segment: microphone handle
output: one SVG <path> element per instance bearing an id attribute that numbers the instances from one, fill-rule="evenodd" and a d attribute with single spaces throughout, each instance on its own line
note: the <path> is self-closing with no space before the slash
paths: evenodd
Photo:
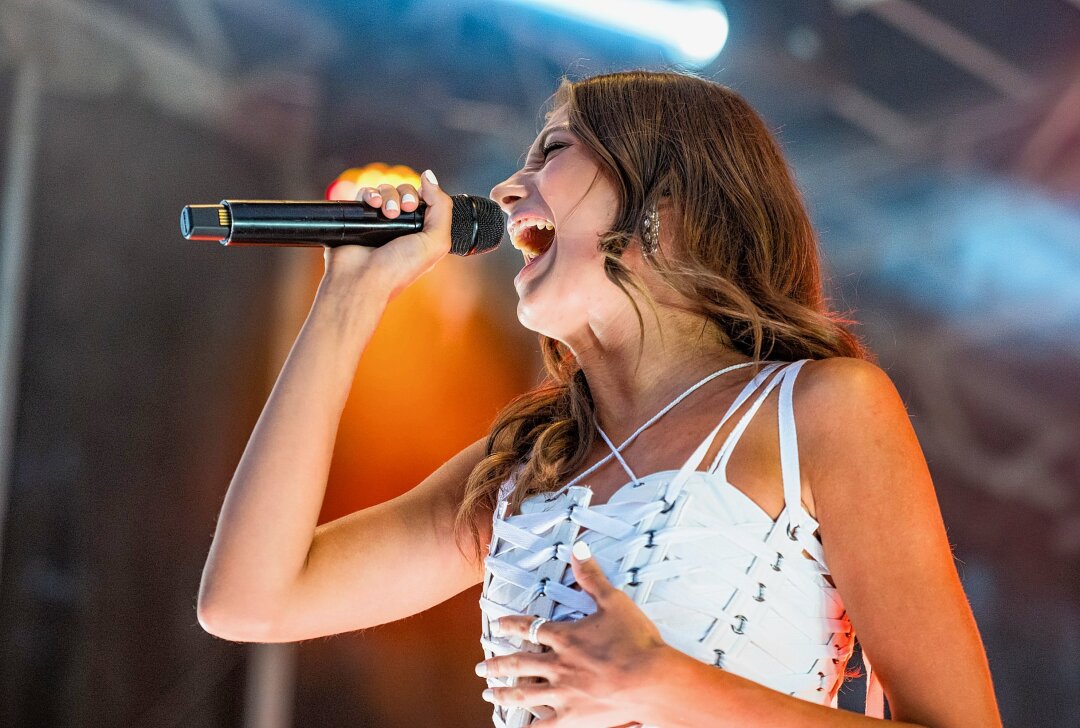
<path id="1" fill-rule="evenodd" d="M 401 213 L 394 219 L 385 217 L 379 208 L 374 208 L 362 202 L 333 201 L 290 202 L 246 200 L 222 200 L 222 206 L 227 210 L 230 221 L 228 237 L 221 240 L 223 245 L 268 245 L 313 247 L 355 244 L 371 247 L 379 247 L 398 237 L 422 230 L 426 205 L 422 201 L 415 211 Z"/>

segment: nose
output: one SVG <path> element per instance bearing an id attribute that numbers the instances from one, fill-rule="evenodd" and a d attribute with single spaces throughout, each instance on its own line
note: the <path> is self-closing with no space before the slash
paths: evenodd
<path id="1" fill-rule="evenodd" d="M 515 181 L 517 174 L 494 186 L 489 193 L 489 197 L 494 201 L 499 204 L 503 211 L 509 214 L 510 208 L 517 200 L 521 199 L 524 190 L 521 184 Z"/>

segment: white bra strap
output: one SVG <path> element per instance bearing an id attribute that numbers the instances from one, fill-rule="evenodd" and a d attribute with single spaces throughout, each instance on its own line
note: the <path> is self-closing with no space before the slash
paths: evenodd
<path id="1" fill-rule="evenodd" d="M 765 385 L 756 399 L 740 419 L 718 451 L 713 463 L 709 468 L 709 472 L 718 472 L 723 480 L 727 481 L 726 469 L 734 448 L 747 428 L 750 421 L 762 405 L 764 401 L 772 391 L 783 378 L 783 371 Z M 770 374 L 778 368 L 779 364 L 769 371 Z"/>
<path id="2" fill-rule="evenodd" d="M 687 389 L 641 426 L 620 445 L 616 448 L 601 427 L 596 423 L 597 428 L 612 452 L 607 455 L 589 468 L 561 487 L 560 491 L 574 484 L 587 475 L 607 462 L 613 455 L 617 457 L 633 480 L 637 480 L 621 457 L 620 452 L 628 445 L 642 432 L 694 391 L 715 377 L 730 371 L 752 365 L 755 362 L 751 361 L 728 366 L 709 375 Z"/>
<path id="3" fill-rule="evenodd" d="M 793 526 L 804 520 L 801 516 L 804 512 L 801 500 L 801 480 L 796 429 L 793 408 L 793 387 L 795 379 L 802 367 L 808 360 L 804 359 L 790 365 L 779 375 L 783 380 L 780 387 L 778 410 L 780 456 L 785 503 Z"/>
<path id="4" fill-rule="evenodd" d="M 719 431 L 730 417 L 770 374 L 783 364 L 781 363 L 771 363 L 760 371 L 751 381 L 732 405 L 722 419 L 703 441 L 683 465 L 670 486 L 672 492 L 677 492 L 677 490 L 689 475 L 696 470 L 706 455 Z"/>

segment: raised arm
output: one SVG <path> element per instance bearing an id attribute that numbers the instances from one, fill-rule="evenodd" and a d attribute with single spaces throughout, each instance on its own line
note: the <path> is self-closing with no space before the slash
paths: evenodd
<path id="1" fill-rule="evenodd" d="M 449 253 L 452 200 L 431 179 L 423 180 L 423 199 L 429 204 L 422 232 L 400 237 L 377 249 L 349 246 L 325 249 L 326 271 L 310 311 L 257 422 L 228 488 L 205 567 L 198 598 L 198 617 L 205 630 L 225 638 L 246 641 L 289 641 L 350 630 L 402 617 L 434 604 L 478 581 L 479 566 L 462 554 L 450 534 L 450 524 L 466 478 L 484 453 L 482 440 L 472 444 L 407 494 L 316 528 L 340 419 L 359 360 L 389 300 Z M 372 199 L 373 188 L 364 188 L 365 202 L 382 205 L 390 218 L 416 205 L 415 187 L 381 185 L 381 200 Z M 413 193 L 413 200 L 400 202 L 404 193 Z"/>

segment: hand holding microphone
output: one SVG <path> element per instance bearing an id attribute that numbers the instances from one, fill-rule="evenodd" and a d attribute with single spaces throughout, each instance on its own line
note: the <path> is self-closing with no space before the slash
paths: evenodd
<path id="1" fill-rule="evenodd" d="M 422 212 L 422 229 L 418 232 L 393 238 L 390 242 L 378 247 L 359 245 L 325 246 L 324 251 L 325 277 L 341 273 L 351 276 L 368 267 L 375 266 L 392 277 L 391 298 L 432 268 L 452 249 L 451 225 L 453 213 L 453 200 L 440 188 L 432 171 L 427 169 L 421 176 L 421 188 L 418 192 L 412 185 L 404 184 L 398 186 L 382 185 L 378 188 L 364 187 L 357 192 L 357 201 L 380 210 L 382 215 L 392 220 L 399 219 L 402 213 L 416 212 L 421 204 L 420 197 L 426 207 Z"/>
<path id="2" fill-rule="evenodd" d="M 498 205 L 488 198 L 465 195 L 448 196 L 441 190 L 433 173 L 428 169 L 421 177 L 420 191 L 408 184 L 360 188 L 356 201 L 315 201 L 311 202 L 224 200 L 218 205 L 192 205 L 184 208 L 181 215 L 181 232 L 189 240 L 218 240 L 224 245 L 323 246 L 327 276 L 333 271 L 351 275 L 373 268 L 388 276 L 394 295 L 435 266 L 448 252 L 464 256 L 487 252 L 499 246 L 505 227 L 505 217 Z"/>

